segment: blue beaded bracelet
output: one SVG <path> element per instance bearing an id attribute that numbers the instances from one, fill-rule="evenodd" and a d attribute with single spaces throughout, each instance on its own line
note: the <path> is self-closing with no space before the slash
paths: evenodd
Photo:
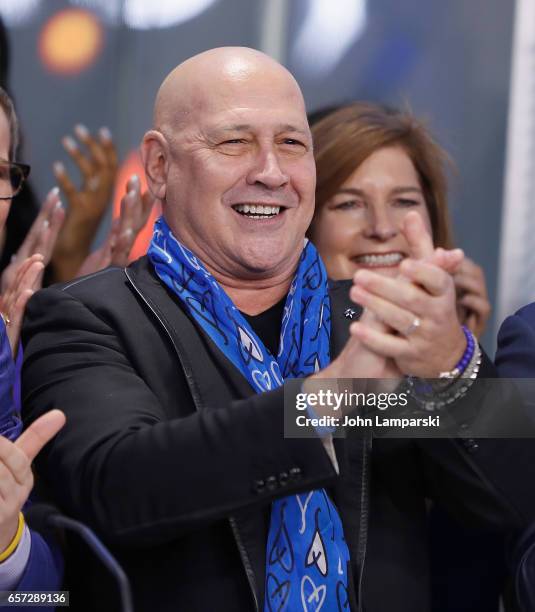
<path id="1" fill-rule="evenodd" d="M 462 328 L 467 342 L 465 351 L 453 370 L 438 374 L 440 379 L 445 379 L 457 378 L 463 374 L 474 355 L 476 343 L 473 334 L 464 324 Z"/>

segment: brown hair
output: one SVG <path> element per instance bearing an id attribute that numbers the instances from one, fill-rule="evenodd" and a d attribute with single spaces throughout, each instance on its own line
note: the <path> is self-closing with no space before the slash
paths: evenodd
<path id="1" fill-rule="evenodd" d="M 10 97 L 4 89 L 0 87 L 0 107 L 4 112 L 7 118 L 10 131 L 9 161 L 14 161 L 19 142 L 19 133 L 18 122 L 13 103 Z"/>
<path id="2" fill-rule="evenodd" d="M 316 215 L 325 202 L 330 199 L 361 163 L 374 152 L 386 146 L 400 146 L 407 152 L 418 174 L 430 217 L 434 244 L 446 248 L 452 248 L 452 236 L 447 205 L 447 183 L 444 165 L 451 162 L 447 154 L 435 141 L 426 127 L 409 113 L 369 103 L 357 102 L 340 108 L 324 116 L 311 126 L 317 171 L 316 204 Z"/>

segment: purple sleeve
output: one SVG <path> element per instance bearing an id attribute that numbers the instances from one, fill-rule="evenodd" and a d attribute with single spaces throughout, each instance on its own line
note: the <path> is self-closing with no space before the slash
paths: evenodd
<path id="1" fill-rule="evenodd" d="M 43 590 L 45 591 L 60 590 L 62 582 L 63 570 L 63 563 L 61 554 L 58 548 L 54 543 L 44 539 L 39 533 L 31 530 L 31 546 L 30 555 L 25 569 L 16 590 L 21 591 Z M 51 607 L 28 607 L 16 608 L 21 612 L 27 611 L 34 612 L 41 610 L 50 612 Z"/>
<path id="2" fill-rule="evenodd" d="M 32 530 L 31 533 L 31 547 L 30 554 L 26 568 L 17 587 L 18 590 L 59 590 L 61 585 L 63 565 L 62 556 L 57 546 L 46 540 L 38 533 Z"/>
<path id="3" fill-rule="evenodd" d="M 59 590 L 62 579 L 63 566 L 61 554 L 57 546 L 52 542 L 45 541 L 37 532 L 31 530 L 31 547 L 27 562 L 17 587 L 18 590 Z M 22 424 L 19 414 L 15 409 L 14 398 L 14 386 L 17 378 L 17 370 L 13 361 L 11 349 L 3 320 L 0 317 L 0 434 L 13 441 L 21 434 Z M 50 610 L 50 608 L 23 607 L 17 609 L 22 610 Z"/>
<path id="4" fill-rule="evenodd" d="M 13 390 L 16 374 L 15 365 L 13 361 L 11 349 L 3 320 L 0 317 L 0 434 L 9 439 L 14 440 L 20 435 L 22 428 L 22 424 L 19 414 L 15 411 L 13 394 Z"/>
<path id="5" fill-rule="evenodd" d="M 15 376 L 13 388 L 14 412 L 18 415 L 20 415 L 22 410 L 21 395 L 21 373 L 23 361 L 23 350 L 22 343 L 19 343 L 19 346 L 15 363 Z"/>

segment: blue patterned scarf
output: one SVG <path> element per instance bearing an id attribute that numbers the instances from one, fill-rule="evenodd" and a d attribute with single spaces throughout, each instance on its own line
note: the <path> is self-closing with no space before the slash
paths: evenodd
<path id="1" fill-rule="evenodd" d="M 285 303 L 277 357 L 273 357 L 225 292 L 196 256 L 175 238 L 162 216 L 157 220 L 148 254 L 160 279 L 183 301 L 189 313 L 225 355 L 239 370 L 257 393 L 274 389 L 282 385 L 285 378 L 307 377 L 329 364 L 330 310 L 326 270 L 314 246 L 309 241 L 305 246 Z M 349 555 L 339 514 L 325 491 L 321 489 L 273 501 L 267 547 L 265 612 L 276 612 L 299 610 L 333 612 L 347 609 L 347 566 Z"/>

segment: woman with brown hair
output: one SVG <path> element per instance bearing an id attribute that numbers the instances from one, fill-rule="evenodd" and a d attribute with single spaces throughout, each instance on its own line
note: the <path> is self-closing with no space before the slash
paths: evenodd
<path id="1" fill-rule="evenodd" d="M 316 209 L 308 234 L 320 252 L 330 277 L 336 280 L 351 278 L 358 269 L 367 268 L 386 275 L 397 276 L 399 263 L 409 255 L 409 245 L 402 230 L 404 218 L 409 211 L 416 211 L 421 217 L 436 246 L 451 250 L 453 243 L 447 200 L 447 183 L 445 168 L 450 161 L 446 153 L 433 138 L 425 126 L 409 113 L 368 103 L 359 102 L 314 114 L 310 118 L 317 170 Z M 504 579 L 503 541 L 499 536 L 476 532 L 457 523 L 435 506 L 430 514 L 430 548 L 433 612 L 497 612 L 499 595 Z M 484 276 L 480 267 L 466 257 L 454 276 L 458 299 L 459 319 L 478 337 L 483 332 L 490 310 Z M 479 588 L 484 580 L 486 589 Z"/>
<path id="2" fill-rule="evenodd" d="M 316 121 L 311 120 L 317 170 L 316 211 L 308 234 L 320 252 L 332 279 L 350 278 L 358 268 L 367 267 L 381 273 L 395 275 L 399 264 L 408 253 L 408 246 L 400 230 L 405 216 L 412 209 L 420 214 L 431 234 L 436 247 L 451 248 L 453 243 L 447 201 L 447 185 L 445 167 L 449 160 L 444 150 L 438 145 L 424 125 L 408 113 L 368 103 L 357 102 L 329 112 Z M 484 276 L 480 267 L 466 257 L 455 277 L 461 321 L 478 337 L 483 332 L 490 310 Z"/>

